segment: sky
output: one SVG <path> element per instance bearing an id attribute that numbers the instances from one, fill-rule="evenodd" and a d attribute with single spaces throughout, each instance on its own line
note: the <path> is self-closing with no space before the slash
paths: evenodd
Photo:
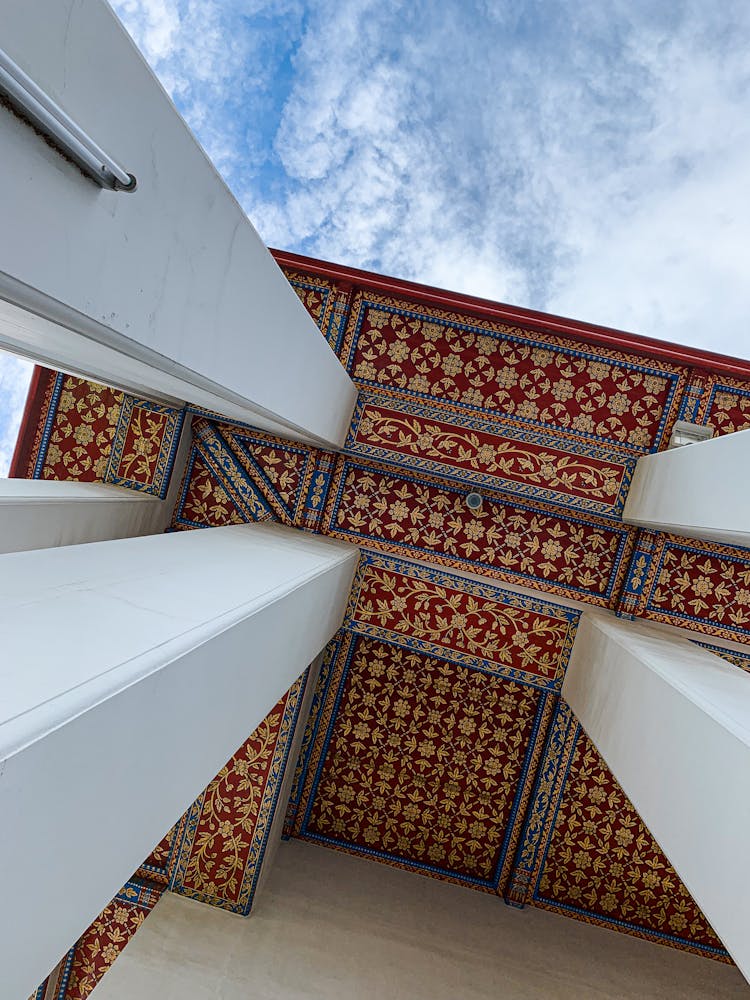
<path id="1" fill-rule="evenodd" d="M 750 192 L 750 5 L 744 0 L 659 0 L 567 0 L 318 0 L 113 0 L 113 6 L 267 244 L 396 276 L 735 355 L 750 356 Z M 14 438 L 13 419 L 20 419 L 19 370 L 0 360 L 0 470 Z"/>

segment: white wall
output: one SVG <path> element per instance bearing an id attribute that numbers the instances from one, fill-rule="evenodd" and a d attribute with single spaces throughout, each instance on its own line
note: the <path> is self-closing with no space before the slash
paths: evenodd
<path id="1" fill-rule="evenodd" d="M 98 188 L 6 109 L 0 106 L 0 141 L 3 181 L 0 187 L 0 216 L 6 238 L 0 241 L 0 297 L 77 331 L 53 348 L 69 357 L 50 358 L 51 331 L 30 320 L 0 324 L 0 346 L 152 396 L 163 394 L 208 406 L 260 426 L 279 423 L 303 436 L 336 446 L 344 440 L 355 397 L 354 387 L 258 236 L 104 0 L 4 0 L 0 7 L 0 45 L 107 153 L 139 179 L 135 193 L 115 193 Z M 133 373 L 133 359 L 152 367 L 157 374 Z M 212 393 L 222 404 L 207 402 Z M 175 378 L 191 390 L 176 387 Z"/>
<path id="2" fill-rule="evenodd" d="M 116 486 L 96 483 L 61 482 L 50 480 L 0 479 L 0 553 L 18 552 L 27 550 L 154 534 L 164 530 L 171 512 L 164 501 L 152 496 Z"/>
<path id="3" fill-rule="evenodd" d="M 357 558 L 356 549 L 276 525 L 245 525 L 0 555 L 0 816 L 0 962 L 4 998 L 27 997 L 158 842 L 312 660 L 341 623 Z"/>
<path id="4" fill-rule="evenodd" d="M 642 457 L 638 461 L 623 512 L 623 519 L 629 523 L 690 537 L 750 547 L 750 429 Z"/>
<path id="5" fill-rule="evenodd" d="M 92 1000 L 326 1000 L 597 1000 L 725 1000 L 750 997 L 750 990 L 734 968 L 536 909 L 514 910 L 493 896 L 450 885 L 293 840 L 282 845 L 265 894 L 248 920 L 167 893 L 91 995 Z"/>
<path id="6" fill-rule="evenodd" d="M 750 821 L 750 675 L 697 645 L 673 636 L 667 628 L 623 621 L 586 611 L 581 619 L 561 692 L 644 821 L 739 967 L 750 978 L 750 855 L 746 847 Z"/>

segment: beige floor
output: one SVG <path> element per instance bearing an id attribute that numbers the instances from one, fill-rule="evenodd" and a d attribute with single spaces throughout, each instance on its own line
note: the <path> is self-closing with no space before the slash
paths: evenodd
<path id="1" fill-rule="evenodd" d="M 750 998 L 750 989 L 735 968 L 531 908 L 519 912 L 495 897 L 445 884 L 299 842 L 281 845 L 275 868 L 249 920 L 168 893 L 91 996 L 93 1000 L 353 1000 L 493 1000 L 537 998 L 548 1000 L 629 1000 Z"/>

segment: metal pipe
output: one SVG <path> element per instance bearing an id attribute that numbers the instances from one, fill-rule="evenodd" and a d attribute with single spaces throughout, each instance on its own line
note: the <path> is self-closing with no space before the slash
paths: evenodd
<path id="1" fill-rule="evenodd" d="M 136 178 L 121 167 L 96 144 L 4 51 L 0 48 L 0 92 L 22 116 L 47 137 L 88 176 L 104 188 L 122 191 L 134 191 L 136 186 Z"/>

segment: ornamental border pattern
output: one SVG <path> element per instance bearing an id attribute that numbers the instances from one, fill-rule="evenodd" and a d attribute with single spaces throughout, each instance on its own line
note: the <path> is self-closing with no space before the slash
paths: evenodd
<path id="1" fill-rule="evenodd" d="M 105 482 L 153 495 L 163 500 L 167 494 L 185 416 L 185 409 L 177 410 L 172 407 L 132 397 L 126 394 L 124 398 L 112 443 L 108 465 L 104 478 Z M 117 470 L 123 457 L 124 449 L 133 412 L 136 407 L 146 411 L 166 415 L 166 421 L 161 445 L 157 456 L 152 483 L 145 484 L 131 478 L 118 476 Z"/>
<path id="2" fill-rule="evenodd" d="M 481 566 L 481 572 L 491 578 L 510 582 L 525 581 L 532 587 L 541 585 L 545 591 L 581 600 L 602 607 L 611 608 L 627 571 L 635 532 L 631 527 L 620 522 L 590 515 L 563 513 L 553 505 L 532 504 L 513 497 L 506 500 L 503 495 L 491 496 L 499 503 L 505 503 L 523 511 L 559 518 L 582 525 L 609 531 L 619 539 L 606 589 L 601 595 L 592 591 L 514 570 L 498 568 L 475 560 L 441 554 L 407 542 L 386 540 L 364 533 L 356 533 L 336 527 L 336 519 L 346 484 L 346 471 L 351 468 L 393 476 L 392 469 L 386 465 L 366 464 L 342 454 L 335 466 L 331 484 L 336 489 L 330 490 L 326 499 L 322 530 L 325 534 L 392 554 L 394 549 L 409 553 L 418 560 L 426 552 L 430 561 L 443 566 L 475 572 L 475 567 Z M 472 490 L 453 483 L 448 484 L 436 478 L 408 474 L 399 468 L 399 479 L 422 486 L 443 489 L 447 486 L 454 492 L 465 497 Z"/>
<path id="3" fill-rule="evenodd" d="M 344 448 L 345 454 L 411 470 L 415 469 L 454 482 L 463 483 L 467 482 L 502 493 L 572 509 L 620 519 L 637 459 L 626 447 L 604 446 L 597 440 L 582 440 L 582 436 L 567 431 L 550 429 L 537 430 L 518 424 L 522 418 L 499 416 L 493 421 L 459 412 L 455 404 L 443 404 L 435 401 L 430 405 L 422 406 L 392 390 L 376 392 L 365 390 L 360 392 Z M 470 470 L 453 467 L 446 463 L 413 455 L 407 457 L 389 449 L 358 443 L 356 437 L 363 412 L 368 405 L 380 406 L 428 420 L 450 423 L 449 416 L 460 416 L 460 422 L 453 425 L 458 430 L 471 430 L 493 435 L 499 439 L 522 443 L 531 443 L 583 458 L 591 458 L 623 467 L 623 473 L 617 497 L 610 503 L 574 496 L 561 491 Z"/>
<path id="4" fill-rule="evenodd" d="M 546 818 L 540 829 L 543 833 L 535 851 L 533 867 L 526 883 L 526 902 L 552 912 L 568 914 L 585 923 L 618 930 L 644 940 L 669 945 L 674 948 L 711 958 L 717 961 L 731 963 L 731 958 L 725 950 L 716 948 L 662 931 L 653 930 L 628 921 L 602 915 L 568 903 L 560 903 L 553 899 L 548 899 L 540 894 L 539 887 L 552 841 L 552 836 L 565 792 L 579 739 L 586 733 L 565 702 L 561 700 L 560 705 L 565 707 L 570 715 L 571 725 L 567 728 L 562 755 L 555 759 L 555 752 L 547 754 L 549 768 L 557 768 L 552 795 L 547 795 L 545 786 L 540 804 L 543 811 L 546 805 Z"/>
<path id="5" fill-rule="evenodd" d="M 519 595 L 488 583 L 481 583 L 438 569 L 362 549 L 352 585 L 344 619 L 343 628 L 349 631 L 499 677 L 544 690 L 559 691 L 572 649 L 581 611 L 529 596 Z M 428 582 L 482 599 L 486 599 L 567 622 L 568 626 L 555 678 L 544 678 L 521 668 L 507 667 L 486 659 L 416 638 L 410 635 L 358 621 L 356 611 L 369 569 L 373 567 L 397 573 L 408 578 Z"/>
<path id="6" fill-rule="evenodd" d="M 535 330 L 479 319 L 411 302 L 412 308 L 404 308 L 404 299 L 385 296 L 372 292 L 358 291 L 354 297 L 350 311 L 350 319 L 340 354 L 342 364 L 350 372 L 367 307 L 410 319 L 427 320 L 443 327 L 450 327 L 467 333 L 488 335 L 497 340 L 505 340 L 514 344 L 538 347 L 574 357 L 592 361 L 606 360 L 618 368 L 663 378 L 671 385 L 651 447 L 627 446 L 637 455 L 658 451 L 677 416 L 678 406 L 687 377 L 687 369 L 666 361 L 647 359 L 649 364 L 627 359 L 623 353 L 603 347 L 597 347 L 588 352 L 575 347 L 576 341 Z M 548 432 L 557 428 L 552 424 L 543 424 L 529 418 L 514 417 L 531 427 Z M 428 394 L 410 390 L 407 395 L 433 403 L 436 398 Z M 489 414 L 493 411 L 478 406 L 456 403 L 457 407 Z M 612 442 L 608 438 L 580 431 L 582 436 L 597 442 Z M 383 387 L 375 381 L 357 378 L 357 382 L 376 390 Z"/>
<path id="7" fill-rule="evenodd" d="M 512 805 L 492 880 L 454 872 L 425 862 L 412 861 L 394 854 L 336 839 L 311 831 L 308 826 L 331 740 L 352 661 L 360 636 L 349 632 L 338 648 L 332 663 L 333 668 L 323 682 L 324 688 L 321 696 L 324 712 L 316 727 L 313 750 L 307 762 L 307 778 L 298 816 L 294 826 L 293 836 L 352 855 L 373 858 L 398 869 L 425 874 L 443 881 L 497 894 L 513 863 L 513 850 L 520 835 L 525 805 L 530 795 L 540 741 L 539 734 L 549 722 L 552 696 L 540 690 L 529 740 L 523 755 L 522 764 L 512 799 Z M 386 644 L 399 648 L 395 642 Z"/>
<path id="8" fill-rule="evenodd" d="M 272 763 L 265 783 L 256 821 L 252 832 L 250 848 L 242 875 L 237 901 L 233 902 L 215 894 L 196 889 L 187 888 L 182 884 L 190 859 L 195 836 L 206 795 L 206 790 L 195 801 L 185 815 L 185 831 L 182 837 L 178 856 L 169 888 L 176 893 L 247 917 L 252 908 L 254 896 L 262 868 L 271 828 L 274 818 L 303 699 L 308 674 L 307 670 L 292 686 L 287 695 L 274 747 Z"/>
<path id="9" fill-rule="evenodd" d="M 638 534 L 627 573 L 626 580 L 616 612 L 619 617 L 632 619 L 638 617 L 673 625 L 677 625 L 705 634 L 746 644 L 750 633 L 750 623 L 745 627 L 712 624 L 711 620 L 684 612 L 672 612 L 652 605 L 653 592 L 658 583 L 666 553 L 675 549 L 701 556 L 719 558 L 728 562 L 750 567 L 750 550 L 718 543 L 691 539 L 680 536 L 641 529 Z"/>
<path id="10" fill-rule="evenodd" d="M 36 458 L 31 478 L 40 479 L 43 471 L 51 435 L 53 430 L 56 415 L 65 377 L 64 373 L 58 372 L 54 380 L 41 435 Z"/>

